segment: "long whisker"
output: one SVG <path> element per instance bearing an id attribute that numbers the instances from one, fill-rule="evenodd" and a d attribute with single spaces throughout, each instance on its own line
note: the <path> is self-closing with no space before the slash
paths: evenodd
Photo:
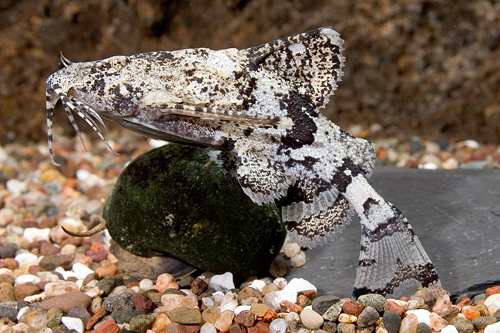
<path id="1" fill-rule="evenodd" d="M 105 124 L 99 114 L 90 107 L 77 100 L 73 98 L 74 99 L 71 99 L 73 103 L 79 107 L 79 108 L 83 108 L 89 117 L 90 119 L 94 124 L 97 128 L 97 124 L 93 121 L 96 120 L 102 125 L 105 130 L 107 129 Z"/>
<path id="2" fill-rule="evenodd" d="M 53 135 L 52 130 L 53 114 L 54 108 L 58 100 L 58 95 L 51 90 L 46 90 L 46 113 L 47 133 L 48 141 L 49 157 L 52 164 L 56 166 L 61 165 L 55 162 L 53 148 Z"/>
<path id="3" fill-rule="evenodd" d="M 83 110 L 77 106 L 82 107 L 83 103 L 80 102 L 75 99 L 71 98 L 71 99 L 66 96 L 60 96 L 62 102 L 65 107 L 66 112 L 69 119 L 83 144 L 86 150 L 84 142 L 78 127 L 72 115 L 71 111 L 76 113 L 80 117 L 87 122 L 87 123 L 94 131 L 105 144 L 108 149 L 115 154 L 118 155 L 109 144 L 103 135 L 101 131 L 91 116 L 97 115 L 96 119 L 102 124 L 102 120 L 94 110 L 87 106 Z M 91 110 L 90 115 L 85 112 Z"/>

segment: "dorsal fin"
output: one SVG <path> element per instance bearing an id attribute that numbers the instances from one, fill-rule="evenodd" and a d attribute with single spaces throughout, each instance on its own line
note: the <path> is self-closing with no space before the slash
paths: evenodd
<path id="1" fill-rule="evenodd" d="M 341 55 L 343 41 L 338 33 L 330 28 L 320 28 L 311 31 L 280 39 L 263 45 L 239 51 L 249 59 L 249 70 L 254 71 L 266 70 L 274 72 L 279 71 L 279 76 L 291 84 L 293 89 L 300 95 L 310 97 L 312 105 L 317 109 L 325 105 L 328 101 L 329 96 L 336 90 L 338 82 L 343 74 L 342 70 L 345 58 Z"/>

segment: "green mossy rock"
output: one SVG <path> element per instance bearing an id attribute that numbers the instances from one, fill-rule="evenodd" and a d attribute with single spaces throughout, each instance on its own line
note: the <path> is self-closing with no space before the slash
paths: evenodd
<path id="1" fill-rule="evenodd" d="M 130 163 L 120 176 L 112 192 L 106 202 L 103 213 L 110 235 L 121 247 L 137 255 L 145 256 L 172 255 L 199 268 L 217 273 L 229 271 L 238 276 L 246 276 L 266 271 L 280 250 L 286 234 L 278 207 L 273 204 L 261 206 L 254 203 L 244 194 L 235 178 L 223 170 L 214 162 L 209 159 L 208 150 L 176 145 L 167 145 L 143 154 Z"/>

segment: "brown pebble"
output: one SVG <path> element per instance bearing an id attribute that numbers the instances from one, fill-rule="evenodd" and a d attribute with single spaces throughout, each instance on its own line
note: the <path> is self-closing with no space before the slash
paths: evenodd
<path id="1" fill-rule="evenodd" d="M 70 292 L 65 294 L 57 296 L 47 300 L 42 301 L 40 305 L 43 310 L 48 310 L 52 308 L 56 307 L 62 310 L 67 313 L 73 306 L 79 306 L 87 309 L 91 302 L 92 298 L 85 294 L 78 292 Z"/>
<path id="2" fill-rule="evenodd" d="M 0 285 L 0 301 L 1 303 L 5 302 L 16 301 L 16 298 L 14 292 L 15 290 L 13 285 L 7 282 L 1 282 Z"/>
<path id="3" fill-rule="evenodd" d="M 90 281 L 95 280 L 99 279 L 98 278 L 98 275 L 95 273 L 91 273 L 89 274 L 84 278 L 83 282 L 83 286 L 87 285 Z"/>
<path id="4" fill-rule="evenodd" d="M 14 277 L 12 275 L 8 274 L 1 274 L 0 277 L 0 283 L 2 282 L 6 282 L 12 285 L 14 285 L 15 281 Z"/>
<path id="5" fill-rule="evenodd" d="M 86 326 L 86 330 L 91 330 L 92 328 L 95 324 L 96 323 L 107 314 L 107 312 L 104 308 L 100 308 L 91 318 L 87 323 Z"/>
<path id="6" fill-rule="evenodd" d="M 98 267 L 96 270 L 96 273 L 100 276 L 98 277 L 109 276 L 115 276 L 117 273 L 118 269 L 116 264 L 110 264 L 110 265 Z"/>
<path id="7" fill-rule="evenodd" d="M 309 305 L 311 305 L 312 301 L 307 297 L 304 295 L 298 295 L 297 297 L 297 301 L 296 303 L 299 307 L 304 308 Z"/>
<path id="8" fill-rule="evenodd" d="M 262 295 L 264 295 L 264 296 L 271 292 L 279 291 L 280 290 L 278 286 L 277 286 L 273 283 L 269 283 L 263 287 L 262 290 Z"/>
<path id="9" fill-rule="evenodd" d="M 57 219 L 53 217 L 46 217 L 42 219 L 38 227 L 41 229 L 47 228 L 51 228 L 57 226 Z"/>
<path id="10" fill-rule="evenodd" d="M 171 321 L 165 313 L 160 313 L 153 324 L 151 328 L 152 331 L 155 332 L 166 332 L 166 329 L 168 325 L 172 323 Z"/>
<path id="11" fill-rule="evenodd" d="M 92 259 L 92 261 L 96 262 L 100 262 L 106 259 L 108 255 L 108 251 L 102 247 L 99 243 L 93 243 L 88 251 L 86 251 L 86 255 Z"/>
<path id="12" fill-rule="evenodd" d="M 19 263 L 13 258 L 5 258 L 0 261 L 3 262 L 7 264 L 7 268 L 11 269 L 9 270 L 14 270 L 18 268 L 19 268 Z"/>
<path id="13" fill-rule="evenodd" d="M 131 288 L 136 286 L 140 286 L 140 282 L 138 281 L 133 281 L 131 282 L 127 282 L 126 286 L 127 288 Z"/>
<path id="14" fill-rule="evenodd" d="M 47 281 L 41 281 L 35 285 L 41 290 L 39 291 L 44 291 L 45 289 L 46 284 L 50 282 Z"/>
<path id="15" fill-rule="evenodd" d="M 278 318 L 278 316 L 276 312 L 272 309 L 269 308 L 265 313 L 262 319 L 264 322 L 269 323 L 273 321 L 273 320 Z"/>
<path id="16" fill-rule="evenodd" d="M 27 282 L 27 283 L 22 284 L 15 287 L 15 292 L 14 290 L 15 297 L 17 301 L 23 301 L 25 297 L 34 295 L 39 293 L 40 291 L 38 287 L 32 283 L 31 282 Z"/>
<path id="17" fill-rule="evenodd" d="M 60 251 L 60 249 L 56 247 L 52 244 L 48 242 L 42 242 L 42 243 L 40 247 L 40 255 L 51 255 L 58 254 Z"/>
<path id="18" fill-rule="evenodd" d="M 79 237 L 71 237 L 62 241 L 60 245 L 61 249 L 66 245 L 69 244 L 75 245 L 77 247 L 81 245 L 83 240 Z"/>
<path id="19" fill-rule="evenodd" d="M 302 308 L 298 305 L 287 300 L 285 300 L 280 302 L 280 309 L 282 313 L 288 313 L 293 312 L 300 313 L 302 310 Z"/>
<path id="20" fill-rule="evenodd" d="M 315 290 L 305 290 L 300 292 L 299 291 L 299 295 L 303 295 L 307 297 L 307 298 L 311 300 L 311 302 L 315 299 L 317 294 Z"/>
<path id="21" fill-rule="evenodd" d="M 29 273 L 33 275 L 35 275 L 39 272 L 43 271 L 47 271 L 45 269 L 37 265 L 31 265 L 28 270 Z"/>
<path id="22" fill-rule="evenodd" d="M 402 318 L 405 314 L 405 312 L 403 308 L 393 301 L 389 300 L 384 303 L 384 311 L 388 311 L 389 310 L 397 312 Z"/>
<path id="23" fill-rule="evenodd" d="M 258 299 L 262 299 L 262 295 L 260 291 L 251 287 L 247 286 L 248 287 L 245 287 L 240 291 L 238 295 L 238 298 L 241 302 L 241 300 L 246 299 L 251 297 L 255 297 Z"/>
<path id="24" fill-rule="evenodd" d="M 138 311 L 143 311 L 147 313 L 153 312 L 153 311 L 156 307 L 155 303 L 147 297 L 142 294 L 138 293 L 136 294 L 135 295 L 135 301 L 134 299 L 135 305 L 135 309 Z"/>
<path id="25" fill-rule="evenodd" d="M 110 320 L 107 320 L 103 323 L 97 328 L 92 332 L 94 333 L 117 333 L 121 330 L 120 329 L 114 320 L 108 319 Z"/>
<path id="26" fill-rule="evenodd" d="M 361 313 L 364 308 L 364 306 L 355 302 L 348 300 L 346 300 L 343 306 L 343 312 L 347 314 L 353 315 L 357 317 Z"/>
<path id="27" fill-rule="evenodd" d="M 254 326 L 256 322 L 256 318 L 254 314 L 247 310 L 243 311 L 242 311 L 235 317 L 234 321 L 237 323 L 242 325 L 246 327 Z"/>
<path id="28" fill-rule="evenodd" d="M 199 332 L 201 327 L 198 325 L 189 325 L 179 324 L 178 323 L 177 328 L 180 333 L 197 333 Z"/>
<path id="29" fill-rule="evenodd" d="M 268 324 L 260 322 L 258 322 L 255 326 L 247 328 L 248 333 L 270 333 L 269 327 Z"/>
<path id="30" fill-rule="evenodd" d="M 231 326 L 229 329 L 229 333 L 245 333 L 247 332 L 246 327 L 236 323 L 232 325 Z"/>

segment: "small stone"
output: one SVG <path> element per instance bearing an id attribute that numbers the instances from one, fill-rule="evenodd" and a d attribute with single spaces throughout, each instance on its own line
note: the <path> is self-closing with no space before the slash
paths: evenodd
<path id="1" fill-rule="evenodd" d="M 151 330 L 154 332 L 165 332 L 168 325 L 172 323 L 172 322 L 165 313 L 160 313 L 157 317 L 152 325 Z"/>
<path id="2" fill-rule="evenodd" d="M 121 330 L 120 329 L 116 323 L 116 322 L 110 319 L 105 321 L 97 328 L 92 332 L 95 333 L 117 333 Z"/>
<path id="3" fill-rule="evenodd" d="M 145 333 L 148 328 L 150 328 L 153 323 L 155 319 L 155 317 L 151 315 L 147 314 L 141 314 L 131 319 L 130 324 L 130 330 L 135 331 L 139 333 Z"/>
<path id="4" fill-rule="evenodd" d="M 168 316 L 172 322 L 176 322 L 182 324 L 199 324 L 202 322 L 202 318 L 201 314 L 200 309 L 196 307 L 191 308 L 183 307 L 175 308 L 168 312 Z"/>
<path id="5" fill-rule="evenodd" d="M 375 308 L 380 313 L 384 311 L 384 305 L 386 301 L 385 297 L 381 295 L 377 294 L 366 294 L 358 297 L 357 302 L 357 303 L 361 304 L 366 307 L 371 306 Z"/>
<path id="6" fill-rule="evenodd" d="M 165 307 L 165 311 L 170 311 L 175 308 L 184 307 L 197 307 L 198 305 L 198 300 L 196 296 L 187 296 L 176 294 L 165 294 L 161 296 L 161 302 L 164 306 Z"/>
<path id="7" fill-rule="evenodd" d="M 5 258 L 14 258 L 17 250 L 17 245 L 12 243 L 11 243 L 1 246 L 0 247 L 0 258 L 4 259 Z"/>
<path id="8" fill-rule="evenodd" d="M 214 275 L 210 280 L 210 287 L 214 288 L 216 290 L 220 290 L 220 288 L 223 288 L 229 290 L 234 289 L 235 287 L 232 273 L 228 272 L 225 273 L 221 275 Z"/>
<path id="9" fill-rule="evenodd" d="M 500 292 L 500 285 L 496 285 L 498 286 L 494 286 L 486 289 L 486 296 L 488 297 L 494 294 L 499 294 Z"/>
<path id="10" fill-rule="evenodd" d="M 64 294 L 68 292 L 75 292 L 79 291 L 79 288 L 77 284 L 73 282 L 65 281 L 59 281 L 57 282 L 50 282 L 45 285 L 45 289 L 44 289 L 47 296 L 58 296 Z"/>
<path id="11" fill-rule="evenodd" d="M 141 314 L 145 314 L 146 313 L 134 310 L 116 310 L 111 313 L 111 317 L 119 324 L 128 323 L 130 322 L 132 318 Z"/>
<path id="12" fill-rule="evenodd" d="M 41 304 L 41 308 L 44 310 L 48 310 L 55 307 L 60 309 L 67 313 L 73 306 L 80 306 L 84 308 L 88 308 L 88 307 L 92 301 L 90 297 L 82 293 L 78 292 L 70 292 L 65 294 L 57 296 L 47 300 L 44 300 Z"/>
<path id="13" fill-rule="evenodd" d="M 408 314 L 402 319 L 400 329 L 400 333 L 416 333 L 418 328 L 418 319 L 416 315 L 412 314 Z"/>
<path id="14" fill-rule="evenodd" d="M 339 323 L 337 327 L 337 331 L 340 333 L 355 333 L 355 325 L 353 324 L 343 323 Z"/>
<path id="15" fill-rule="evenodd" d="M 61 319 L 64 315 L 64 313 L 61 309 L 57 308 L 51 308 L 53 309 L 49 309 L 46 315 L 47 319 L 47 327 L 51 328 L 52 329 L 61 324 Z"/>
<path id="16" fill-rule="evenodd" d="M 234 319 L 235 322 L 242 325 L 246 327 L 254 326 L 256 322 L 256 316 L 249 311 L 241 311 Z"/>
<path id="17" fill-rule="evenodd" d="M 21 254 L 16 255 L 14 259 L 18 262 L 19 266 L 22 266 L 28 263 L 36 263 L 38 258 L 37 256 L 31 253 L 21 253 Z"/>
<path id="18" fill-rule="evenodd" d="M 105 296 L 109 295 L 110 292 L 116 287 L 117 283 L 116 278 L 114 277 L 105 277 L 97 282 L 96 286 L 103 290 Z"/>
<path id="19" fill-rule="evenodd" d="M 150 299 L 142 294 L 138 293 L 135 296 L 135 309 L 138 311 L 142 311 L 148 313 L 153 311 L 156 307 L 155 303 Z"/>
<path id="20" fill-rule="evenodd" d="M 428 310 L 424 309 L 417 309 L 415 310 L 408 310 L 406 314 L 411 313 L 417 316 L 418 322 L 421 323 L 423 322 L 424 323 L 430 326 L 430 313 Z"/>
<path id="21" fill-rule="evenodd" d="M 278 318 L 278 317 L 277 313 L 273 310 L 272 309 L 268 309 L 262 318 L 262 322 L 269 323 Z"/>
<path id="22" fill-rule="evenodd" d="M 81 319 L 77 318 L 69 317 L 70 316 L 65 316 L 61 318 L 61 322 L 70 330 L 74 330 L 79 333 L 83 333 L 84 331 L 84 325 Z"/>
<path id="23" fill-rule="evenodd" d="M 463 315 L 464 315 L 467 320 L 472 321 L 476 318 L 481 316 L 481 313 L 473 307 L 464 307 L 462 310 Z"/>
<path id="24" fill-rule="evenodd" d="M 108 312 L 112 312 L 116 310 L 130 310 L 135 308 L 135 296 L 129 292 L 125 292 L 115 296 L 111 296 L 104 300 L 102 307 L 106 309 Z"/>
<path id="25" fill-rule="evenodd" d="M 229 333 L 246 333 L 247 331 L 242 325 L 235 323 L 229 328 Z"/>
<path id="26" fill-rule="evenodd" d="M 450 322 L 451 325 L 455 326 L 459 333 L 473 333 L 474 331 L 474 324 L 471 322 L 465 319 L 457 317 L 454 317 Z"/>
<path id="27" fill-rule="evenodd" d="M 282 277 L 286 275 L 288 271 L 288 270 L 287 266 L 281 261 L 279 260 L 275 260 L 270 264 L 269 271 L 270 275 L 275 278 Z"/>
<path id="28" fill-rule="evenodd" d="M 18 312 L 14 306 L 10 304 L 2 303 L 4 304 L 0 304 L 0 318 L 7 318 L 12 321 L 16 323 L 17 319 Z"/>
<path id="29" fill-rule="evenodd" d="M 271 323 L 269 327 L 270 331 L 270 333 L 286 333 L 286 332 L 288 325 L 284 319 L 277 319 L 272 322 Z"/>
<path id="30" fill-rule="evenodd" d="M 40 329 L 47 326 L 47 317 L 45 312 L 34 310 L 36 311 L 31 311 L 28 315 L 26 319 L 26 324 L 27 324 L 34 328 L 39 329 Z"/>
<path id="31" fill-rule="evenodd" d="M 334 322 L 337 321 L 338 317 L 342 310 L 345 300 L 340 300 L 332 305 L 322 316 L 325 320 Z"/>
<path id="32" fill-rule="evenodd" d="M 335 333 L 337 330 L 337 323 L 328 321 L 325 321 L 322 328 L 325 331 L 329 333 Z"/>
<path id="33" fill-rule="evenodd" d="M 299 251 L 296 255 L 290 258 L 290 263 L 291 267 L 297 268 L 303 266 L 306 262 L 306 255 L 304 251 Z"/>
<path id="34" fill-rule="evenodd" d="M 456 326 L 450 325 L 447 326 L 441 330 L 441 333 L 458 333 L 458 330 L 454 327 Z"/>
<path id="35" fill-rule="evenodd" d="M 118 270 L 118 268 L 116 264 L 112 264 L 105 266 L 101 266 L 97 268 L 95 272 L 97 273 L 99 277 L 108 276 L 114 276 L 117 274 Z"/>
<path id="36" fill-rule="evenodd" d="M 242 300 L 247 299 L 251 297 L 254 297 L 260 300 L 262 300 L 262 295 L 260 291 L 252 287 L 249 286 L 242 288 L 238 295 L 238 299 L 241 301 Z"/>
<path id="37" fill-rule="evenodd" d="M 191 284 L 191 290 L 195 295 L 199 295 L 203 293 L 208 287 L 209 286 L 209 282 L 207 280 L 204 276 L 197 276 L 199 277 L 195 278 Z"/>
<path id="38" fill-rule="evenodd" d="M 165 274 L 162 274 L 157 277 L 156 288 L 160 293 L 162 293 L 167 289 L 172 288 L 172 284 L 173 284 L 177 285 L 177 288 L 173 288 L 178 290 L 178 285 L 175 282 L 175 279 L 173 275 L 167 273 L 163 273 Z"/>
<path id="39" fill-rule="evenodd" d="M 0 283 L 5 282 L 9 283 L 10 285 L 14 285 L 15 281 L 15 279 L 12 275 L 8 274 L 0 274 Z"/>
<path id="40" fill-rule="evenodd" d="M 0 285 L 0 302 L 5 302 L 16 301 L 15 290 L 14 286 L 11 284 L 7 282 L 1 282 Z"/>
<path id="41" fill-rule="evenodd" d="M 373 306 L 367 305 L 363 310 L 358 317 L 357 323 L 359 327 L 367 327 L 372 325 L 375 324 L 380 317 L 379 313 Z M 383 302 L 382 305 L 383 307 Z"/>
<path id="42" fill-rule="evenodd" d="M 188 325 L 178 324 L 177 327 L 179 331 L 179 333 L 197 333 L 199 332 L 201 327 L 198 325 Z M 243 332 L 241 333 L 246 333 L 244 332 Z M 233 333 L 232 331 L 231 333 Z"/>
<path id="43" fill-rule="evenodd" d="M 81 319 L 84 325 L 86 325 L 89 321 L 91 318 L 90 314 L 88 312 L 85 308 L 77 306 L 74 306 L 68 311 L 67 316 Z"/>
<path id="44" fill-rule="evenodd" d="M 484 305 L 488 307 L 490 317 L 491 316 L 493 316 L 495 312 L 499 310 L 500 308 L 500 294 L 494 294 L 486 298 Z"/>
<path id="45" fill-rule="evenodd" d="M 77 248 L 75 245 L 71 244 L 65 244 L 61 249 L 60 253 L 64 255 L 70 255 L 74 254 Z"/>
<path id="46" fill-rule="evenodd" d="M 338 302 L 340 300 L 339 297 L 332 295 L 323 295 L 325 296 L 320 296 L 316 298 L 312 301 L 312 309 L 318 313 L 322 315 L 334 304 Z"/>
<path id="47" fill-rule="evenodd" d="M 16 278 L 15 280 L 15 284 L 20 285 L 26 283 L 31 283 L 35 285 L 41 281 L 41 279 L 34 275 L 30 274 L 24 274 L 26 275 L 21 275 Z"/>
<path id="48" fill-rule="evenodd" d="M 445 327 L 449 325 L 448 321 L 441 317 L 437 314 L 435 313 L 431 313 L 430 316 L 430 325 L 431 329 L 438 332 L 445 328 Z"/>
<path id="49" fill-rule="evenodd" d="M 247 329 L 248 333 L 270 333 L 269 327 L 266 323 L 258 322 L 256 325 Z"/>
<path id="50" fill-rule="evenodd" d="M 398 312 L 391 310 L 386 310 L 383 315 L 383 322 L 384 326 L 388 332 L 389 333 L 398 333 L 400 329 L 401 321 L 401 317 Z"/>
<path id="51" fill-rule="evenodd" d="M 284 244 L 283 249 L 284 252 L 287 257 L 290 258 L 296 255 L 301 251 L 300 246 L 296 243 L 295 243 L 291 242 L 293 243 L 288 243 Z"/>
<path id="52" fill-rule="evenodd" d="M 200 329 L 200 333 L 217 333 L 217 329 L 216 329 L 214 324 L 209 322 L 205 322 L 201 327 Z"/>
<path id="53" fill-rule="evenodd" d="M 346 300 L 343 306 L 343 311 L 344 313 L 352 315 L 357 316 L 361 313 L 364 308 L 365 307 L 361 304 L 356 303 L 349 300 Z"/>
<path id="54" fill-rule="evenodd" d="M 417 329 L 417 333 L 432 333 L 432 331 L 430 327 L 426 323 L 422 322 L 420 324 L 419 322 Z"/>
<path id="55" fill-rule="evenodd" d="M 495 317 L 487 316 L 483 316 L 475 318 L 472 321 L 473 325 L 479 330 L 484 329 L 489 325 L 493 324 L 498 321 L 497 320 Z"/>
<path id="56" fill-rule="evenodd" d="M 259 317 L 263 317 L 269 308 L 267 305 L 260 303 L 255 303 L 251 305 L 250 312 L 255 315 Z"/>
<path id="57" fill-rule="evenodd" d="M 95 272 L 91 269 L 85 265 L 77 262 L 78 263 L 73 264 L 72 269 L 72 271 L 76 274 L 79 279 L 83 279 L 87 277 L 90 274 L 95 274 Z"/>
<path id="58" fill-rule="evenodd" d="M 38 287 L 39 286 L 34 285 L 30 282 L 24 284 L 16 286 L 15 289 L 14 294 L 17 301 L 23 301 L 25 297 L 34 295 L 39 293 L 40 291 Z"/>
<path id="59" fill-rule="evenodd" d="M 207 322 L 213 323 L 217 322 L 216 321 L 219 317 L 221 312 L 219 307 L 217 306 L 209 306 L 203 311 L 202 316 L 203 320 Z"/>
<path id="60" fill-rule="evenodd" d="M 300 314 L 300 318 L 304 326 L 309 329 L 314 330 L 319 329 L 323 323 L 324 321 L 320 314 L 319 315 L 316 311 L 309 309 L 304 309 Z"/>
<path id="61" fill-rule="evenodd" d="M 85 252 L 86 255 L 92 259 L 92 261 L 99 263 L 104 260 L 107 259 L 108 253 L 108 251 L 102 247 L 101 246 L 100 244 L 96 242 L 91 245 L 90 249 Z"/>
<path id="62" fill-rule="evenodd" d="M 280 290 L 278 286 L 277 286 L 273 283 L 269 283 L 263 287 L 261 291 L 262 295 L 264 295 L 264 296 L 271 292 L 275 292 Z"/>
<path id="63" fill-rule="evenodd" d="M 228 310 L 221 312 L 221 313 L 219 317 L 214 324 L 214 325 L 218 330 L 222 331 L 227 332 L 231 326 L 234 315 L 233 311 L 229 310 Z"/>
<path id="64" fill-rule="evenodd" d="M 356 316 L 345 313 L 341 313 L 338 318 L 338 321 L 341 323 L 355 323 L 357 322 L 357 318 Z"/>
<path id="65" fill-rule="evenodd" d="M 499 333 L 500 331 L 500 322 L 498 323 L 497 323 L 489 325 L 484 329 L 484 333 Z"/>
<path id="66" fill-rule="evenodd" d="M 296 304 L 286 300 L 285 300 L 281 302 L 280 303 L 280 309 L 282 313 L 286 313 L 295 312 L 300 313 L 302 310 L 302 308 Z"/>
<path id="67" fill-rule="evenodd" d="M 405 314 L 405 310 L 402 307 L 392 300 L 388 300 L 384 305 L 384 311 L 392 311 L 396 312 L 400 315 L 401 319 Z"/>

